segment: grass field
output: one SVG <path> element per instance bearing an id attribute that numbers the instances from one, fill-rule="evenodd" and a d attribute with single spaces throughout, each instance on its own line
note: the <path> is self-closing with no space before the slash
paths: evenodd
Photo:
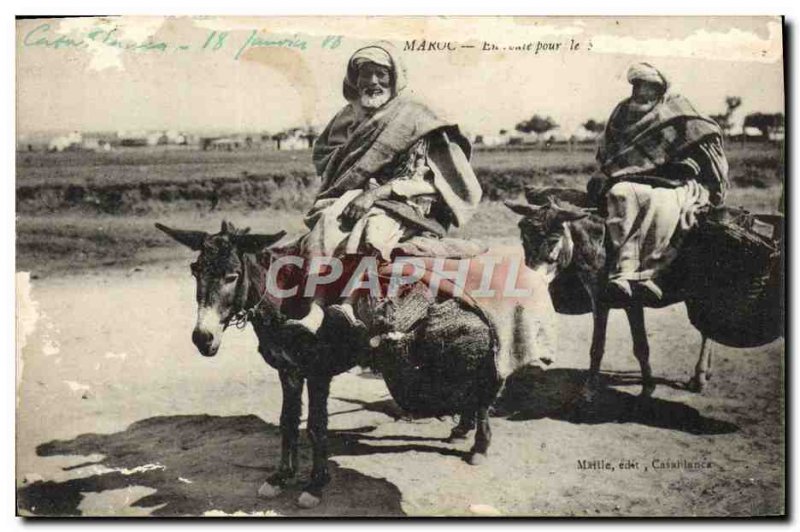
<path id="1" fill-rule="evenodd" d="M 692 516 L 761 516 L 785 514 L 784 341 L 748 349 L 714 346 L 714 377 L 703 394 L 690 393 L 685 385 L 695 366 L 701 339 L 690 323 L 684 304 L 647 310 L 647 334 L 657 389 L 654 398 L 640 399 L 639 366 L 632 354 L 629 327 L 623 311 L 611 312 L 600 387 L 591 406 L 580 400 L 593 331 L 591 315 L 557 315 L 557 349 L 546 371 L 520 371 L 509 380 L 492 418 L 493 441 L 490 459 L 478 468 L 465 463 L 470 442 L 443 442 L 453 425 L 450 419 L 413 419 L 402 414 L 381 378 L 358 369 L 335 378 L 329 399 L 331 484 L 320 507 L 303 511 L 295 504 L 302 481 L 271 501 L 256 496 L 258 488 L 280 461 L 280 377 L 256 354 L 259 343 L 252 331 L 230 327 L 217 358 L 199 357 L 190 339 L 198 311 L 188 262 L 196 253 L 178 245 L 153 227 L 153 222 L 216 232 L 223 217 L 256 232 L 303 232 L 303 214 L 316 189 L 308 152 L 271 153 L 129 152 L 102 154 L 20 154 L 17 178 L 17 269 L 32 273 L 17 275 L 20 335 L 17 366 L 16 488 L 19 511 L 37 515 L 198 516 L 207 512 L 258 515 L 267 511 L 297 517 L 332 516 L 475 515 L 474 506 L 509 516 L 613 517 Z M 519 196 L 525 184 L 555 184 L 582 188 L 595 169 L 591 150 L 511 150 L 477 151 L 473 164 L 488 196 L 468 225 L 455 234 L 494 244 L 519 243 L 518 219 L 500 199 Z M 772 145 L 729 148 L 733 186 L 727 201 L 760 213 L 777 209 L 783 178 L 782 153 Z M 647 468 L 655 459 L 699 461 L 710 464 L 704 471 Z M 584 470 L 575 462 L 601 459 L 610 463 L 635 462 L 644 469 Z M 300 457 L 303 478 L 312 458 L 307 438 L 301 437 Z"/>
<path id="2" fill-rule="evenodd" d="M 261 151 L 217 152 L 136 149 L 114 152 L 19 153 L 17 157 L 17 269 L 41 274 L 84 270 L 98 267 L 127 266 L 177 257 L 176 246 L 152 227 L 153 221 L 216 232 L 223 217 L 258 231 L 286 230 L 291 234 L 303 231 L 302 214 L 312 202 L 318 184 L 308 151 L 283 152 Z M 518 197 L 526 184 L 583 187 L 596 168 L 592 146 L 577 146 L 572 151 L 560 146 L 548 150 L 511 148 L 476 150 L 472 163 L 484 189 L 485 200 L 472 222 L 457 234 L 466 237 L 508 242 L 517 239 L 516 216 L 503 207 L 499 200 Z M 727 202 L 757 212 L 774 212 L 780 199 L 784 162 L 781 148 L 773 144 L 729 145 L 732 188 Z"/>

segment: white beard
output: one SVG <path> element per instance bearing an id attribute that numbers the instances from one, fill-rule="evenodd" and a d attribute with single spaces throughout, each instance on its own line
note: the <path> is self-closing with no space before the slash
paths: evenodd
<path id="1" fill-rule="evenodd" d="M 389 101 L 390 97 L 390 91 L 384 90 L 377 94 L 370 95 L 362 91 L 359 101 L 361 107 L 367 110 L 375 110 L 381 107 Z"/>

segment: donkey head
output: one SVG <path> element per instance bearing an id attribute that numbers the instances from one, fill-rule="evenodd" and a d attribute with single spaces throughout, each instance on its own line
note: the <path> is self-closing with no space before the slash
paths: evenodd
<path id="1" fill-rule="evenodd" d="M 218 350 L 221 342 L 221 335 L 234 315 L 245 308 L 248 294 L 248 286 L 242 254 L 257 252 L 281 239 L 286 233 L 282 231 L 272 235 L 251 235 L 248 228 L 239 230 L 224 220 L 220 232 L 212 235 L 205 232 L 175 229 L 156 223 L 156 227 L 180 243 L 200 253 L 196 261 L 191 264 L 191 272 L 196 280 L 197 321 L 191 339 L 203 356 L 214 356 Z"/>
<path id="2" fill-rule="evenodd" d="M 519 223 L 525 256 L 526 264 L 529 268 L 536 269 L 545 268 L 547 277 L 552 277 L 560 267 L 565 267 L 569 264 L 572 243 L 567 223 L 577 221 L 590 215 L 590 210 L 561 204 L 550 197 L 545 205 L 533 205 L 526 203 L 510 201 L 506 201 L 505 205 L 516 213 L 524 217 Z"/>

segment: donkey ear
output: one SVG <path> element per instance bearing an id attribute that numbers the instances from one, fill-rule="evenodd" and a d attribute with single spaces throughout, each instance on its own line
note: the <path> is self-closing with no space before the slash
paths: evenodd
<path id="1" fill-rule="evenodd" d="M 162 231 L 175 240 L 193 250 L 198 250 L 202 247 L 202 243 L 209 234 L 201 231 L 191 231 L 187 230 L 173 229 L 159 223 L 155 223 L 155 227 Z"/>
<path id="2" fill-rule="evenodd" d="M 239 235 L 234 238 L 234 242 L 240 251 L 247 253 L 256 253 L 267 247 L 268 247 L 277 242 L 286 235 L 286 231 L 278 231 L 280 232 L 269 235 L 261 234 L 245 234 Z"/>
<path id="3" fill-rule="evenodd" d="M 577 208 L 571 206 L 565 207 L 557 201 L 554 201 L 551 197 L 551 207 L 555 212 L 555 217 L 558 221 L 563 222 L 575 221 L 587 217 L 591 212 L 589 209 Z"/>
<path id="4" fill-rule="evenodd" d="M 532 216 L 538 212 L 541 207 L 521 202 L 506 200 L 504 202 L 505 206 L 514 212 L 523 216 Z"/>
<path id="5" fill-rule="evenodd" d="M 546 187 L 542 187 L 533 185 L 525 186 L 524 193 L 525 197 L 528 203 L 535 205 L 545 205 L 547 197 L 543 194 L 548 190 Z"/>

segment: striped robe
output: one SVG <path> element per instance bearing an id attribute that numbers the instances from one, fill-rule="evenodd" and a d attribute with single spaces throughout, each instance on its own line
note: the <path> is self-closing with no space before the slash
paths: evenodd
<path id="1" fill-rule="evenodd" d="M 694 224 L 694 211 L 707 204 L 719 205 L 723 202 L 728 186 L 728 163 L 724 153 L 721 132 L 714 122 L 696 112 L 687 99 L 678 96 L 669 96 L 634 123 L 626 123 L 625 100 L 612 113 L 598 152 L 598 160 L 604 172 L 615 183 L 609 189 L 606 197 L 608 212 L 606 225 L 612 242 L 618 252 L 617 263 L 610 271 L 610 280 L 643 281 L 652 280 L 675 259 L 676 250 L 669 245 L 676 231 L 689 229 Z"/>

